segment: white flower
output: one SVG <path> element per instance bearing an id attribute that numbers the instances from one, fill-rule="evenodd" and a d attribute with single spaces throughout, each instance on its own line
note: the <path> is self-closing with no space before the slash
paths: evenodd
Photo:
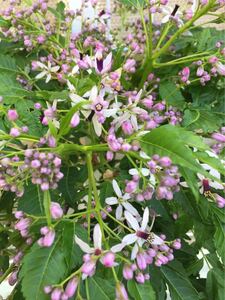
<path id="1" fill-rule="evenodd" d="M 216 189 L 222 190 L 224 189 L 224 185 L 220 183 L 215 180 L 209 179 L 202 175 L 203 174 L 197 173 L 198 178 L 201 180 L 200 185 L 199 183 L 200 189 L 200 193 L 203 193 L 204 191 L 204 180 L 207 180 L 208 185 L 213 188 Z M 219 172 L 218 171 L 207 164 L 201 164 L 202 167 L 209 172 L 210 176 L 211 175 L 220 181 L 221 180 L 221 176 Z"/>
<path id="2" fill-rule="evenodd" d="M 115 116 L 118 110 L 119 110 L 119 106 L 114 103 L 112 107 L 113 108 L 109 108 L 109 104 L 110 103 L 105 100 L 104 99 L 105 93 L 105 89 L 101 89 L 99 93 L 98 94 L 98 90 L 97 86 L 95 86 L 89 91 L 84 94 L 83 97 L 79 96 L 80 95 L 75 94 L 75 88 L 68 80 L 67 84 L 69 88 L 70 92 L 69 96 L 72 101 L 72 106 L 73 106 L 83 101 L 85 101 L 85 98 L 89 98 L 89 104 L 84 104 L 81 111 L 82 113 L 85 117 L 87 119 L 93 114 L 92 118 L 91 119 L 96 135 L 99 136 L 102 134 L 102 125 L 99 120 L 99 118 L 103 118 L 104 119 Z"/>
<path id="3" fill-rule="evenodd" d="M 139 247 L 142 247 L 145 242 L 148 241 L 153 245 L 161 245 L 165 242 L 162 239 L 153 233 L 148 231 L 149 212 L 149 208 L 145 208 L 142 221 L 141 226 L 139 224 L 136 218 L 133 216 L 127 211 L 125 211 L 125 217 L 129 225 L 135 232 L 127 235 L 122 239 L 122 243 L 119 244 L 112 247 L 111 250 L 113 252 L 120 252 L 125 246 L 129 245 L 134 244 L 131 255 L 131 260 L 135 259 L 139 249 Z"/>
<path id="4" fill-rule="evenodd" d="M 117 196 L 118 197 L 109 197 L 105 199 L 105 202 L 109 205 L 118 205 L 116 209 L 116 219 L 121 220 L 122 218 L 123 212 L 123 208 L 127 211 L 131 213 L 133 216 L 140 217 L 138 211 L 127 201 L 130 199 L 130 195 L 127 193 L 126 193 L 123 195 L 116 180 L 113 180 L 112 183 L 114 191 Z"/>
<path id="5" fill-rule="evenodd" d="M 93 237 L 93 239 L 94 247 L 90 247 L 90 246 L 75 235 L 75 241 L 84 253 L 91 254 L 97 254 L 101 253 L 102 249 L 102 234 L 99 223 L 98 225 L 97 223 L 94 228 Z"/>
<path id="6" fill-rule="evenodd" d="M 154 187 L 156 183 L 156 179 L 154 175 L 155 174 L 151 174 L 149 169 L 148 168 L 144 168 L 138 169 L 134 168 L 129 170 L 129 174 L 133 176 L 136 175 L 140 176 L 141 174 L 144 177 L 150 176 L 149 180 L 150 184 Z"/>
<path id="7" fill-rule="evenodd" d="M 47 66 L 40 62 L 37 62 L 37 64 L 43 71 L 40 73 L 34 78 L 39 79 L 40 79 L 46 76 L 47 76 L 46 79 L 46 83 L 48 83 L 51 79 L 52 73 L 56 73 L 60 68 L 60 66 L 54 66 L 52 67 L 50 62 L 48 60 L 48 62 Z"/>

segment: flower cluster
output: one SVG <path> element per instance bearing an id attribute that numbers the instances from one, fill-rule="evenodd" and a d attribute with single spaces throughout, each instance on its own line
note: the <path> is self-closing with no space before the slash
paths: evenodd
<path id="1" fill-rule="evenodd" d="M 61 163 L 61 159 L 56 155 L 52 153 L 48 153 L 40 152 L 30 149 L 25 150 L 25 163 L 23 166 L 24 169 L 26 169 L 30 170 L 32 179 L 31 179 L 33 184 L 41 185 L 40 186 L 42 191 L 45 191 L 51 189 L 56 189 L 58 181 L 63 178 L 63 173 L 60 172 Z"/>

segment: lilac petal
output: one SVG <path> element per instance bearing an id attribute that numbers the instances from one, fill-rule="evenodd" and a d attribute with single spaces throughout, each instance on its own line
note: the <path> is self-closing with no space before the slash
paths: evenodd
<path id="1" fill-rule="evenodd" d="M 164 244 L 164 240 L 162 239 L 158 236 L 154 234 L 152 235 L 154 235 L 154 239 L 152 243 L 150 244 L 155 245 L 160 245 Z"/>
<path id="2" fill-rule="evenodd" d="M 135 218 L 127 211 L 126 210 L 124 214 L 127 221 L 132 228 L 136 231 L 140 229 L 139 225 L 136 219 L 137 218 Z"/>
<path id="3" fill-rule="evenodd" d="M 134 260 L 136 258 L 138 251 L 138 246 L 139 245 L 135 244 L 132 250 L 131 255 L 131 260 Z"/>
<path id="4" fill-rule="evenodd" d="M 92 248 L 86 243 L 76 236 L 75 237 L 75 241 L 84 253 L 86 253 L 90 254 L 94 253 L 94 249 Z"/>
<path id="5" fill-rule="evenodd" d="M 132 244 L 136 242 L 138 238 L 136 234 L 134 232 L 133 234 L 129 234 L 125 236 L 122 240 L 122 243 L 127 244 L 125 245 L 129 245 Z"/>
<path id="6" fill-rule="evenodd" d="M 122 194 L 121 189 L 120 189 L 118 184 L 116 180 L 113 180 L 112 183 L 114 191 L 118 198 L 122 198 Z"/>
<path id="7" fill-rule="evenodd" d="M 100 249 L 101 251 L 102 247 L 102 234 L 101 229 L 99 224 L 96 224 L 94 228 L 93 238 L 94 242 L 94 245 L 95 249 Z"/>
<path id="8" fill-rule="evenodd" d="M 129 203 L 127 202 L 125 202 L 121 205 L 123 205 L 125 209 L 133 215 L 135 216 L 139 216 L 139 214 L 137 210 Z"/>
<path id="9" fill-rule="evenodd" d="M 116 210 L 116 218 L 117 220 L 121 220 L 122 218 L 123 209 L 121 204 L 119 204 Z"/>
<path id="10" fill-rule="evenodd" d="M 118 199 L 115 197 L 109 197 L 105 199 L 105 202 L 109 205 L 114 205 L 118 203 Z"/>
<path id="11" fill-rule="evenodd" d="M 141 230 L 144 231 L 145 231 L 146 228 L 149 221 L 149 209 L 146 207 L 144 211 L 143 218 L 141 226 Z"/>

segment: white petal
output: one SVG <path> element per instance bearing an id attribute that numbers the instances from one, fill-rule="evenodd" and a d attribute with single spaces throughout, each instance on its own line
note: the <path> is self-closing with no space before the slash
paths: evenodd
<path id="1" fill-rule="evenodd" d="M 122 193 L 120 188 L 116 180 L 113 180 L 112 183 L 114 191 L 118 198 L 122 198 Z"/>
<path id="2" fill-rule="evenodd" d="M 154 239 L 152 243 L 150 244 L 155 245 L 160 245 L 164 244 L 164 240 L 162 239 L 158 236 L 154 234 L 152 235 L 154 235 Z"/>
<path id="3" fill-rule="evenodd" d="M 95 132 L 98 137 L 101 136 L 102 130 L 102 126 L 99 122 L 97 118 L 97 115 L 95 114 L 92 119 L 92 121 L 94 128 Z"/>
<path id="4" fill-rule="evenodd" d="M 136 211 L 136 207 L 135 209 L 129 202 L 126 202 L 122 203 L 122 204 L 126 210 L 132 214 L 134 216 L 139 216 L 139 214 L 137 210 Z"/>
<path id="5" fill-rule="evenodd" d="M 101 249 L 102 245 L 102 234 L 101 229 L 99 224 L 96 224 L 94 228 L 93 236 L 94 244 L 95 249 Z"/>
<path id="6" fill-rule="evenodd" d="M 51 74 L 48 74 L 46 79 L 46 83 L 48 83 L 51 79 Z"/>
<path id="7" fill-rule="evenodd" d="M 106 117 L 107 118 L 115 115 L 117 111 L 117 109 L 103 109 L 102 112 L 105 118 Z"/>
<path id="8" fill-rule="evenodd" d="M 46 65 L 45 65 L 42 63 L 38 61 L 36 63 L 39 67 L 43 69 L 47 69 Z"/>
<path id="9" fill-rule="evenodd" d="M 125 193 L 122 198 L 124 201 L 125 199 L 125 201 L 130 199 L 131 197 L 131 195 L 127 193 Z"/>
<path id="10" fill-rule="evenodd" d="M 143 168 L 142 167 L 141 172 L 143 176 L 148 176 L 150 173 L 149 169 L 145 168 Z"/>
<path id="11" fill-rule="evenodd" d="M 140 229 L 139 225 L 136 219 L 137 218 L 135 218 L 127 211 L 126 210 L 124 214 L 127 221 L 132 228 L 136 231 Z"/>
<path id="12" fill-rule="evenodd" d="M 149 208 L 146 207 L 144 211 L 143 218 L 141 226 L 141 230 L 144 231 L 145 231 L 146 228 L 148 224 L 149 220 Z"/>
<path id="13" fill-rule="evenodd" d="M 70 99 L 76 104 L 82 102 L 80 101 L 84 101 L 84 99 L 78 95 L 73 93 L 70 94 Z"/>
<path id="14" fill-rule="evenodd" d="M 90 246 L 75 235 L 75 241 L 84 253 L 92 254 L 94 251 L 94 249 L 90 247 Z"/>
<path id="15" fill-rule="evenodd" d="M 48 71 L 43 71 L 37 75 L 36 76 L 35 78 L 38 79 L 40 79 L 46 76 L 47 72 Z"/>
<path id="16" fill-rule="evenodd" d="M 134 168 L 135 169 L 130 169 L 129 172 L 129 174 L 133 176 L 134 175 L 139 175 L 139 174 L 138 170 Z"/>
<path id="17" fill-rule="evenodd" d="M 131 255 L 131 260 L 134 260 L 136 258 L 138 251 L 138 246 L 139 245 L 135 244 L 132 250 Z"/>
<path id="18" fill-rule="evenodd" d="M 111 64 L 112 60 L 112 53 L 113 52 L 109 53 L 103 62 L 104 68 Z"/>
<path id="19" fill-rule="evenodd" d="M 150 155 L 149 157 L 145 152 L 141 151 L 140 152 L 140 157 L 144 158 L 145 159 L 150 159 Z"/>
<path id="20" fill-rule="evenodd" d="M 137 236 L 135 233 L 133 234 L 129 234 L 125 236 L 122 240 L 122 243 L 126 243 L 124 244 L 128 245 L 132 244 L 136 242 L 138 237 Z"/>
<path id="21" fill-rule="evenodd" d="M 138 126 L 137 119 L 136 115 L 132 115 L 130 119 L 132 125 L 136 132 L 137 130 L 138 132 Z"/>
<path id="22" fill-rule="evenodd" d="M 90 96 L 90 100 L 93 101 L 95 100 L 98 94 L 98 91 L 97 86 L 94 86 L 91 91 Z"/>
<path id="23" fill-rule="evenodd" d="M 215 181 L 210 181 L 209 183 L 210 187 L 214 188 L 215 189 L 223 190 L 224 189 L 224 185 L 221 184 Z"/>
<path id="24" fill-rule="evenodd" d="M 51 72 L 56 73 L 60 68 L 60 66 L 55 66 L 51 68 Z"/>
<path id="25" fill-rule="evenodd" d="M 79 71 L 79 66 L 77 65 L 75 66 L 74 66 L 71 73 L 73 74 L 71 75 L 77 74 Z"/>
<path id="26" fill-rule="evenodd" d="M 118 203 L 118 199 L 115 197 L 109 197 L 105 199 L 105 202 L 109 205 L 114 205 Z"/>
<path id="27" fill-rule="evenodd" d="M 121 204 L 120 203 L 116 209 L 116 218 L 117 220 L 121 220 L 122 218 L 123 209 Z"/>
<path id="28" fill-rule="evenodd" d="M 121 252 L 121 250 L 127 245 L 123 243 L 119 243 L 121 244 L 118 244 L 112 247 L 111 250 L 111 251 L 115 253 L 120 252 Z"/>

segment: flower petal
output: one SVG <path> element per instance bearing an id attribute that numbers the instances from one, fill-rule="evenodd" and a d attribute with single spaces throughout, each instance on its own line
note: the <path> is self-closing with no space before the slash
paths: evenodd
<path id="1" fill-rule="evenodd" d="M 123 209 L 121 204 L 120 203 L 116 209 L 116 218 L 117 220 L 121 220 L 122 218 Z"/>
<path id="2" fill-rule="evenodd" d="M 135 244 L 132 250 L 131 255 L 131 260 L 134 260 L 136 258 L 138 251 L 138 246 L 135 242 Z"/>
<path id="3" fill-rule="evenodd" d="M 149 209 L 146 207 L 144 211 L 143 218 L 141 226 L 141 230 L 144 231 L 145 231 L 146 228 L 148 224 L 149 220 Z"/>
<path id="4" fill-rule="evenodd" d="M 101 249 L 102 247 L 102 234 L 101 229 L 99 224 L 96 224 L 94 228 L 93 236 L 94 246 L 95 249 Z"/>
<path id="5" fill-rule="evenodd" d="M 154 239 L 152 243 L 150 244 L 155 245 L 160 245 L 164 244 L 164 240 L 162 239 L 158 236 L 153 233 L 154 237 Z"/>
<path id="6" fill-rule="evenodd" d="M 105 199 L 105 202 L 109 205 L 114 205 L 118 203 L 118 199 L 115 197 L 109 197 Z"/>
<path id="7" fill-rule="evenodd" d="M 75 235 L 75 241 L 84 253 L 86 253 L 90 254 L 94 253 L 94 249 L 90 247 L 90 246 Z"/>
<path id="8" fill-rule="evenodd" d="M 95 132 L 98 137 L 101 136 L 102 130 L 102 126 L 99 122 L 97 118 L 97 115 L 95 114 L 92 119 L 93 124 Z"/>
<path id="9" fill-rule="evenodd" d="M 129 174 L 133 176 L 134 175 L 139 175 L 139 173 L 137 169 L 134 168 L 129 170 Z"/>
<path id="10" fill-rule="evenodd" d="M 133 207 L 133 205 L 128 202 L 123 202 L 122 204 L 126 210 L 132 214 L 134 216 L 139 216 L 139 214 L 137 210 L 135 210 L 137 209 Z"/>
<path id="11" fill-rule="evenodd" d="M 136 242 L 138 238 L 136 234 L 134 232 L 133 234 L 129 234 L 123 237 L 125 238 L 122 239 L 122 243 L 123 243 L 127 245 L 128 245 L 132 244 Z"/>
<path id="12" fill-rule="evenodd" d="M 116 180 L 113 180 L 112 183 L 114 191 L 118 198 L 122 198 L 122 193 L 120 188 Z"/>
<path id="13" fill-rule="evenodd" d="M 127 221 L 130 226 L 136 231 L 140 229 L 140 227 L 136 219 L 137 218 L 133 218 L 135 217 L 131 215 L 132 214 L 127 211 L 126 210 L 124 214 Z"/>
<path id="14" fill-rule="evenodd" d="M 120 252 L 121 252 L 121 250 L 127 245 L 123 243 L 119 243 L 121 244 L 118 244 L 112 247 L 111 250 L 111 251 L 115 253 Z"/>

